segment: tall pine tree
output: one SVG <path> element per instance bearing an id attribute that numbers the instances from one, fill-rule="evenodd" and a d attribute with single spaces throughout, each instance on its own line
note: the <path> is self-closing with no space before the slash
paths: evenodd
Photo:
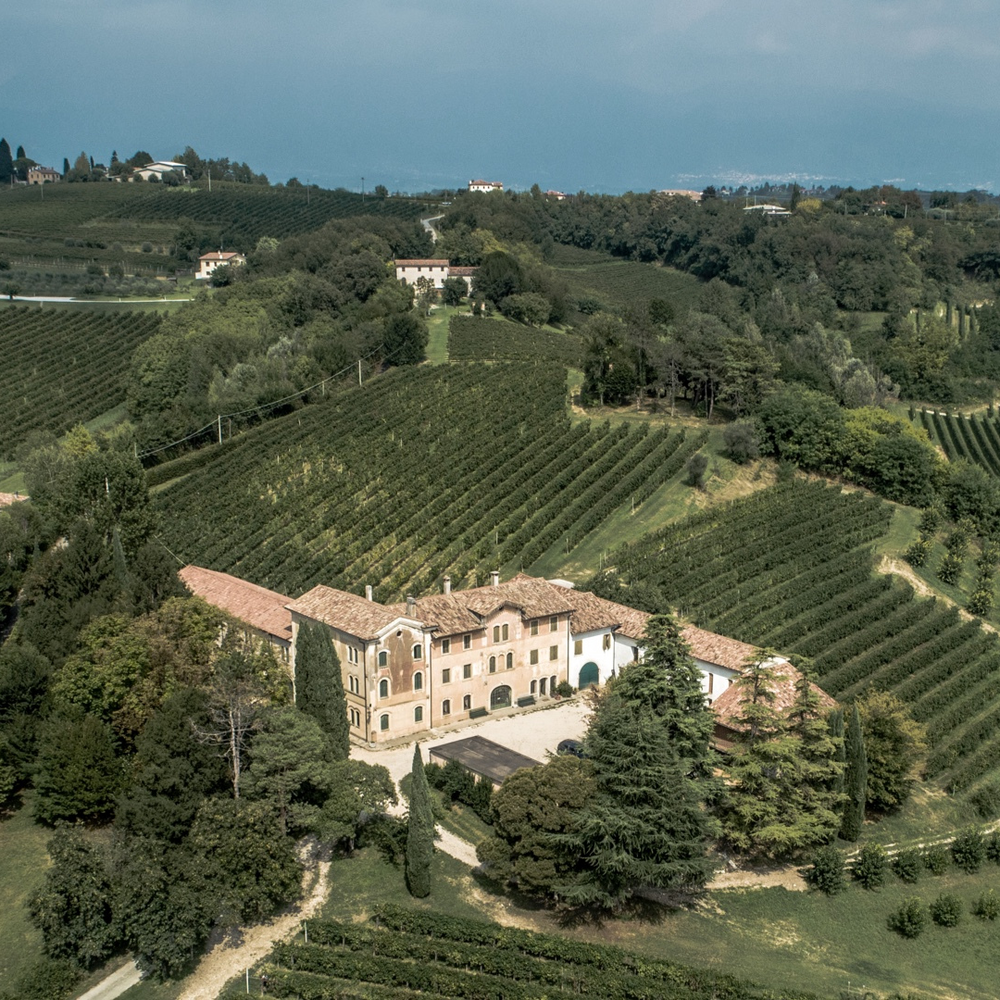
<path id="1" fill-rule="evenodd" d="M 847 799 L 844 805 L 840 836 L 844 839 L 852 842 L 857 840 L 861 831 L 867 798 L 867 760 L 858 707 L 853 705 L 845 741 L 846 766 L 845 773 L 845 791 Z"/>
<path id="2" fill-rule="evenodd" d="M 640 888 L 652 887 L 689 893 L 703 888 L 711 870 L 705 851 L 717 827 L 704 805 L 717 791 L 710 746 L 713 721 L 701 688 L 700 674 L 672 616 L 651 617 L 646 631 L 646 651 L 642 660 L 626 667 L 601 700 L 591 720 L 585 743 L 592 766 L 597 792 L 582 814 L 576 836 L 587 869 L 564 893 L 569 901 L 618 909 Z"/>
<path id="3" fill-rule="evenodd" d="M 10 184 L 14 173 L 13 160 L 10 146 L 5 138 L 0 138 L 0 184 Z"/>
<path id="4" fill-rule="evenodd" d="M 335 760 L 347 760 L 350 750 L 350 731 L 340 663 L 327 628 L 319 623 L 302 623 L 298 629 L 295 642 L 295 701 L 300 710 L 314 718 L 330 737 Z"/>
<path id="5" fill-rule="evenodd" d="M 433 852 L 434 823 L 427 780 L 418 743 L 414 747 L 405 855 L 405 873 L 407 888 L 411 895 L 422 899 L 430 894 L 430 865 Z"/>

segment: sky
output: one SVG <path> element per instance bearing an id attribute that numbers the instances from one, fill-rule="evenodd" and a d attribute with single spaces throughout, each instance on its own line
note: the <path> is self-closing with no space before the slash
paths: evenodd
<path id="1" fill-rule="evenodd" d="M 172 0 L 40 0 L 10 5 L 0 18 L 5 41 L 0 67 L 0 135 L 44 165 L 58 168 L 84 151 L 101 163 L 142 150 L 164 160 L 192 145 L 201 156 L 243 161 L 275 183 L 291 177 L 329 187 L 416 191 L 463 186 L 472 178 L 502 181 L 506 187 L 617 192 L 795 179 L 807 185 L 895 183 L 902 187 L 1000 190 L 1000 4 L 995 0 L 753 0 L 508 0 L 503 4 L 417 0 L 242 0 L 235 4 Z"/>

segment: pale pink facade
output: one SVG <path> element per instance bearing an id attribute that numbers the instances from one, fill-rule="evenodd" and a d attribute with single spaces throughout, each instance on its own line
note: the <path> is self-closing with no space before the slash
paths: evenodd
<path id="1" fill-rule="evenodd" d="M 246 263 L 245 255 L 235 252 L 214 251 L 203 255 L 199 259 L 199 268 L 194 277 L 200 280 L 208 279 L 219 266 L 241 266 Z"/>

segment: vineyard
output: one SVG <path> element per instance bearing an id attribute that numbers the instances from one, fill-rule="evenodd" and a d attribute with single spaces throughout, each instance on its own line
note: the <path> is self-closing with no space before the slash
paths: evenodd
<path id="1" fill-rule="evenodd" d="M 581 367 L 582 343 L 576 336 L 552 330 L 536 329 L 505 321 L 483 319 L 467 315 L 455 315 L 450 320 L 448 340 L 448 353 L 451 360 L 460 361 L 490 360 L 509 361 L 533 361 L 552 362 L 575 368 Z"/>
<path id="2" fill-rule="evenodd" d="M 398 370 L 245 433 L 220 450 L 205 449 L 201 466 L 178 459 L 176 481 L 167 482 L 172 466 L 157 468 L 157 478 L 166 485 L 156 495 L 168 547 L 186 560 L 229 572 L 293 596 L 320 582 L 349 590 L 372 583 L 379 601 L 437 589 L 443 575 L 450 574 L 456 587 L 484 579 L 490 569 L 526 570 L 554 545 L 571 549 L 633 496 L 638 504 L 679 471 L 704 440 L 696 435 L 639 425 L 571 424 L 566 412 L 564 368 L 528 364 L 468 365 Z"/>
<path id="3" fill-rule="evenodd" d="M 46 430 L 61 434 L 77 423 L 90 420 L 125 401 L 124 378 L 130 357 L 137 345 L 155 334 L 161 320 L 157 313 L 124 311 L 114 312 L 14 306 L 0 310 L 0 348 L 7 360 L 0 377 L 0 397 L 5 401 L 0 419 L 0 455 L 10 458 L 15 447 L 33 431 Z"/>
<path id="4" fill-rule="evenodd" d="M 807 1000 L 812 994 L 770 989 L 714 971 L 693 969 L 673 962 L 637 955 L 615 946 L 591 944 L 475 920 L 461 919 L 390 905 L 377 908 L 371 923 L 310 922 L 308 943 L 277 944 L 265 965 L 267 995 L 302 1000 L 363 1000 L 403 1000 L 410 997 L 442 997 L 475 1000 L 536 1000 L 580 996 L 611 1000 L 753 1000 Z M 242 980 L 223 993 L 225 1000 L 246 994 Z"/>
<path id="5" fill-rule="evenodd" d="M 920 424 L 927 432 L 933 441 L 940 445 L 949 460 L 964 459 L 979 465 L 995 476 L 1000 476 L 1000 428 L 993 416 L 980 415 L 943 414 L 935 410 L 920 409 L 919 414 Z"/>
<path id="6" fill-rule="evenodd" d="M 59 184 L 17 189 L 1 194 L 0 249 L 10 258 L 36 264 L 58 261 L 123 260 L 130 266 L 155 267 L 155 256 L 139 253 L 140 244 L 168 251 L 182 220 L 212 232 L 227 244 L 249 250 L 261 235 L 283 238 L 317 229 L 329 221 L 363 214 L 402 219 L 417 219 L 425 203 L 400 198 L 377 199 L 343 191 L 311 190 L 218 182 L 211 192 L 202 187 L 169 187 L 147 184 Z"/>
<path id="7" fill-rule="evenodd" d="M 660 298 L 670 301 L 679 314 L 696 305 L 700 287 L 699 280 L 691 275 L 673 269 L 640 262 L 606 258 L 583 266 L 576 265 L 574 257 L 567 257 L 573 264 L 565 266 L 557 252 L 551 263 L 560 277 L 566 281 L 572 294 L 577 300 L 594 299 L 605 307 L 634 305 L 638 301 Z"/>
<path id="8" fill-rule="evenodd" d="M 928 729 L 931 745 L 927 773 L 954 791 L 968 796 L 985 812 L 998 811 L 1000 792 L 996 771 L 1000 766 L 1000 648 L 995 635 L 934 600 L 918 600 L 909 586 L 873 572 L 872 546 L 888 529 L 892 510 L 879 500 L 818 484 L 795 483 L 761 492 L 664 529 L 618 551 L 612 561 L 624 583 L 655 586 L 660 599 L 705 628 L 754 644 L 811 658 L 819 684 L 838 699 L 849 698 L 869 688 L 894 691 Z"/>

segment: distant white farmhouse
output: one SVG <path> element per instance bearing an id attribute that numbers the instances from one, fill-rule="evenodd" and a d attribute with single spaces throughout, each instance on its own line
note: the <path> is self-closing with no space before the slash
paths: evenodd
<path id="1" fill-rule="evenodd" d="M 748 213 L 757 213 L 768 216 L 789 216 L 793 213 L 779 204 L 772 204 L 768 203 L 758 205 L 746 206 L 743 210 Z"/>
<path id="2" fill-rule="evenodd" d="M 155 161 L 144 166 L 135 168 L 131 180 L 137 178 L 146 181 L 155 176 L 157 180 L 162 180 L 165 174 L 176 172 L 180 174 L 184 180 L 188 179 L 186 164 L 170 161 Z"/>
<path id="3" fill-rule="evenodd" d="M 503 192 L 503 186 L 502 182 L 487 181 L 482 179 L 468 181 L 468 190 L 470 193 L 475 192 L 489 193 L 495 191 Z"/>
<path id="4" fill-rule="evenodd" d="M 659 194 L 671 197 L 682 197 L 687 198 L 695 202 L 700 202 L 702 199 L 702 192 L 700 191 L 681 189 L 665 189 L 658 192 Z"/>
<path id="5" fill-rule="evenodd" d="M 199 259 L 199 269 L 195 275 L 195 279 L 208 279 L 219 266 L 240 266 L 246 263 L 246 259 L 243 254 L 235 252 L 214 251 L 202 255 Z"/>
<path id="6" fill-rule="evenodd" d="M 422 277 L 432 282 L 434 289 L 441 289 L 445 280 L 451 277 L 463 278 L 467 287 L 467 292 L 471 291 L 471 280 L 477 268 L 471 267 L 452 266 L 448 259 L 398 259 L 394 261 L 396 278 L 404 284 L 413 285 Z"/>

